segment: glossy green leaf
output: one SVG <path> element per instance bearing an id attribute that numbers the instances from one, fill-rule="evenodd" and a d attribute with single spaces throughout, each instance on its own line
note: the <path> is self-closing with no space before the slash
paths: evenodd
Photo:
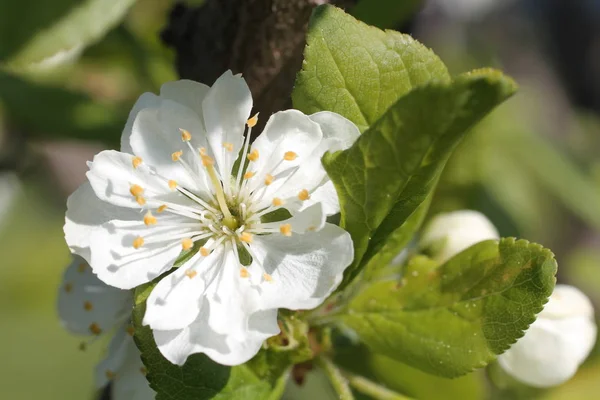
<path id="1" fill-rule="evenodd" d="M 396 100 L 416 86 L 435 80 L 446 81 L 450 79 L 446 67 L 433 52 L 407 35 L 392 31 L 385 31 L 366 25 L 334 6 L 324 5 L 316 8 L 310 20 L 303 66 L 297 77 L 292 97 L 294 107 L 308 114 L 325 110 L 336 112 L 351 120 L 363 131 L 376 121 Z"/>
<path id="2" fill-rule="evenodd" d="M 135 306 L 133 313 L 133 320 L 135 328 L 135 341 L 142 354 L 142 360 L 148 371 L 147 378 L 151 386 L 157 393 L 156 400 L 200 400 L 204 399 L 227 400 L 275 400 L 279 398 L 285 384 L 285 370 L 276 371 L 280 374 L 269 379 L 261 378 L 247 365 L 228 367 L 215 363 L 203 354 L 191 355 L 183 366 L 178 366 L 171 363 L 162 356 L 156 345 L 150 328 L 142 325 L 143 316 L 145 311 L 145 302 L 155 284 L 151 283 L 136 289 Z"/>
<path id="3" fill-rule="evenodd" d="M 323 163 L 339 194 L 341 211 L 341 226 L 352 235 L 355 249 L 355 262 L 346 270 L 345 283 L 349 282 L 369 262 L 368 269 L 375 269 L 388 265 L 410 239 L 422 221 L 429 197 L 451 152 L 470 127 L 513 93 L 515 89 L 514 82 L 497 71 L 489 70 L 480 70 L 460 76 L 453 83 L 432 83 L 415 89 L 400 99 L 347 150 L 325 155 Z"/>
<path id="4" fill-rule="evenodd" d="M 23 0 L 5 4 L 0 11 L 0 62 L 13 70 L 20 71 L 24 69 L 49 67 L 58 64 L 79 52 L 88 45 L 99 39 L 110 29 L 119 23 L 135 0 L 57 0 L 41 3 L 35 0 Z"/>
<path id="5" fill-rule="evenodd" d="M 341 323 L 355 331 L 363 342 L 373 351 L 387 356 L 429 373 L 447 377 L 455 377 L 486 365 L 523 335 L 523 331 L 531 324 L 553 290 L 557 265 L 552 253 L 539 245 L 511 238 L 498 241 L 485 241 L 469 248 L 438 268 L 424 256 L 416 256 L 406 265 L 403 279 L 380 280 L 361 288 L 351 300 L 343 312 L 336 317 Z"/>
<path id="6" fill-rule="evenodd" d="M 416 14 L 424 2 L 420 0 L 360 0 L 355 7 L 351 9 L 351 14 L 360 20 L 368 24 L 382 28 L 393 28 L 404 23 Z"/>

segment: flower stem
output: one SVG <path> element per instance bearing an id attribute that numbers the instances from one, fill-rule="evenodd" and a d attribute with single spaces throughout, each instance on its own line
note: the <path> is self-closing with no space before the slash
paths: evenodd
<path id="1" fill-rule="evenodd" d="M 392 391 L 382 386 L 363 377 L 345 371 L 344 374 L 350 386 L 351 386 L 358 391 L 377 400 L 411 400 L 411 398 Z"/>
<path id="2" fill-rule="evenodd" d="M 348 380 L 344 376 L 341 371 L 330 359 L 325 356 L 321 355 L 315 359 L 315 361 L 319 367 L 323 370 L 329 379 L 332 385 L 340 400 L 354 400 L 354 397 L 350 388 L 348 384 Z"/>

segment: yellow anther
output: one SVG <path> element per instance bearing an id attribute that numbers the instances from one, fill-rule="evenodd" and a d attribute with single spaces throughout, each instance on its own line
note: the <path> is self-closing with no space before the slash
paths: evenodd
<path id="1" fill-rule="evenodd" d="M 146 203 L 146 201 L 144 197 L 142 196 L 137 196 L 136 198 L 136 202 L 141 206 L 145 205 Z"/>
<path id="2" fill-rule="evenodd" d="M 137 169 L 142 163 L 142 158 L 137 156 L 134 156 L 132 160 L 132 165 L 134 169 Z"/>
<path id="3" fill-rule="evenodd" d="M 169 180 L 168 183 L 168 185 L 171 190 L 175 190 L 177 187 L 177 182 L 174 180 Z"/>
<path id="4" fill-rule="evenodd" d="M 193 246 L 193 240 L 190 238 L 186 238 L 181 241 L 183 251 L 184 250 L 188 250 L 192 248 Z"/>
<path id="5" fill-rule="evenodd" d="M 173 153 L 172 153 L 171 157 L 174 162 L 179 161 L 179 160 L 183 154 L 183 151 L 177 151 Z"/>
<path id="6" fill-rule="evenodd" d="M 254 116 L 247 120 L 247 125 L 249 128 L 253 128 L 257 124 L 258 120 L 258 114 L 260 113 L 256 113 Z"/>
<path id="7" fill-rule="evenodd" d="M 240 277 L 243 278 L 248 278 L 250 274 L 246 268 L 242 267 L 240 270 Z"/>
<path id="8" fill-rule="evenodd" d="M 253 235 L 247 232 L 243 232 L 239 237 L 241 241 L 248 243 L 252 243 L 253 239 Z"/>
<path id="9" fill-rule="evenodd" d="M 83 307 L 85 311 L 91 311 L 93 308 L 93 304 L 91 302 L 87 301 L 85 301 Z"/>
<path id="10" fill-rule="evenodd" d="M 167 205 L 162 205 L 158 207 L 157 212 L 160 213 L 164 212 L 167 208 Z"/>
<path id="11" fill-rule="evenodd" d="M 105 373 L 106 378 L 109 380 L 113 380 L 116 376 L 116 375 L 113 371 L 109 370 L 106 370 Z"/>
<path id="12" fill-rule="evenodd" d="M 80 263 L 78 266 L 78 272 L 80 273 L 84 273 L 88 267 L 86 263 Z"/>
<path id="13" fill-rule="evenodd" d="M 276 197 L 272 201 L 272 205 L 276 207 L 282 206 L 284 203 L 285 202 L 281 199 Z"/>
<path id="14" fill-rule="evenodd" d="M 289 151 L 284 154 L 284 160 L 288 161 L 292 161 L 296 159 L 297 158 L 297 154 L 296 153 L 292 151 Z"/>
<path id="15" fill-rule="evenodd" d="M 249 171 L 244 174 L 244 179 L 249 179 L 256 175 L 255 174 L 254 172 Z"/>
<path id="16" fill-rule="evenodd" d="M 181 135 L 182 141 L 190 141 L 192 137 L 192 136 L 189 131 L 180 128 Z"/>
<path id="17" fill-rule="evenodd" d="M 204 247 L 201 247 L 200 250 L 200 254 L 204 257 L 208 256 L 210 254 L 210 250 Z"/>
<path id="18" fill-rule="evenodd" d="M 289 237 L 292 236 L 292 228 L 291 224 L 287 223 L 289 224 L 284 224 L 280 225 L 280 233 L 285 236 Z"/>
<path id="19" fill-rule="evenodd" d="M 207 167 L 210 166 L 214 165 L 214 159 L 211 157 L 207 155 L 204 155 L 201 157 L 203 166 Z"/>
<path id="20" fill-rule="evenodd" d="M 306 201 L 306 200 L 310 199 L 310 195 L 308 191 L 309 190 L 303 189 L 298 193 L 298 199 L 302 201 Z"/>
<path id="21" fill-rule="evenodd" d="M 308 231 L 312 232 L 316 231 L 317 227 L 313 225 L 312 225 L 308 227 L 307 230 Z"/>
<path id="22" fill-rule="evenodd" d="M 100 327 L 97 323 L 92 323 L 91 325 L 90 323 L 89 330 L 90 332 L 95 335 L 99 335 L 102 333 L 102 329 Z"/>
<path id="23" fill-rule="evenodd" d="M 148 374 L 147 373 L 147 369 L 145 367 L 141 367 L 140 370 L 140 372 L 144 375 Z"/>
<path id="24" fill-rule="evenodd" d="M 274 181 L 274 179 L 273 175 L 269 174 L 268 173 L 265 177 L 264 183 L 268 186 L 269 185 Z"/>
<path id="25" fill-rule="evenodd" d="M 272 276 L 266 273 L 264 273 L 263 276 L 264 280 L 268 282 L 272 282 Z"/>
<path id="26" fill-rule="evenodd" d="M 229 142 L 224 142 L 223 144 L 223 148 L 224 148 L 228 151 L 230 152 L 233 151 L 233 144 Z"/>
<path id="27" fill-rule="evenodd" d="M 66 293 L 70 293 L 72 291 L 73 287 L 72 283 L 66 283 L 64 286 L 64 290 Z"/>
<path id="28" fill-rule="evenodd" d="M 132 196 L 136 197 L 140 196 L 144 193 L 144 189 L 140 186 L 136 184 L 132 184 L 130 187 L 130 192 Z"/>
<path id="29" fill-rule="evenodd" d="M 190 269 L 188 270 L 186 270 L 185 273 L 186 276 L 191 279 L 195 277 L 197 274 L 198 273 L 194 270 Z"/>
<path id="30" fill-rule="evenodd" d="M 145 225 L 147 226 L 151 225 L 155 225 L 157 223 L 157 219 L 152 215 L 151 211 L 148 211 L 145 215 L 143 220 Z"/>
<path id="31" fill-rule="evenodd" d="M 132 246 L 136 249 L 138 249 L 143 246 L 144 242 L 144 240 L 141 236 L 137 236 L 133 241 Z"/>
<path id="32" fill-rule="evenodd" d="M 253 162 L 257 161 L 259 158 L 259 153 L 257 149 L 253 149 L 247 156 L 248 159 Z"/>
<path id="33" fill-rule="evenodd" d="M 135 328 L 131 325 L 126 328 L 127 335 L 128 334 L 130 336 L 134 336 L 135 332 Z"/>
<path id="34" fill-rule="evenodd" d="M 202 156 L 203 156 L 207 155 L 207 151 L 205 147 L 201 147 L 197 150 L 199 150 L 199 154 Z"/>

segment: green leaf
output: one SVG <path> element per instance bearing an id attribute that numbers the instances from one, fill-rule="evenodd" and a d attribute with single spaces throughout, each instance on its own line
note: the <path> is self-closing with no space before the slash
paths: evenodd
<path id="1" fill-rule="evenodd" d="M 344 284 L 350 282 L 370 259 L 369 270 L 387 266 L 406 244 L 421 223 L 431 194 L 435 187 L 448 157 L 469 128 L 515 91 L 515 85 L 512 80 L 493 70 L 479 70 L 460 76 L 452 83 L 435 82 L 416 88 L 400 99 L 347 150 L 324 156 L 323 163 L 338 192 L 341 210 L 341 226 L 351 234 L 355 249 L 355 261 L 346 271 Z"/>
<path id="2" fill-rule="evenodd" d="M 485 241 L 471 247 L 436 269 L 433 262 L 424 256 L 416 256 L 407 264 L 402 281 L 381 280 L 361 289 L 337 318 L 341 323 L 355 331 L 363 342 L 373 351 L 387 356 L 429 373 L 447 377 L 455 377 L 484 366 L 514 343 L 534 320 L 553 290 L 557 266 L 553 254 L 539 245 L 511 238 L 498 241 Z"/>
<path id="3" fill-rule="evenodd" d="M 119 23 L 135 0 L 55 0 L 50 4 L 42 4 L 35 0 L 23 0 L 16 2 L 5 2 L 0 13 L 0 63 L 7 65 L 12 70 L 19 71 L 30 68 L 42 67 L 45 60 L 48 64 L 58 63 L 61 56 L 67 57 L 80 51 L 88 45 L 99 39 L 110 29 Z"/>
<path id="4" fill-rule="evenodd" d="M 227 400 L 275 400 L 280 397 L 285 385 L 286 377 L 285 370 L 278 370 L 279 375 L 270 379 L 260 379 L 248 365 L 229 367 L 215 363 L 203 354 L 191 355 L 183 366 L 178 366 L 171 363 L 162 356 L 156 345 L 150 328 L 141 324 L 145 311 L 145 302 L 156 283 L 151 283 L 140 287 L 136 290 L 133 317 L 135 329 L 135 341 L 142 354 L 142 360 L 148 371 L 147 378 L 151 386 L 157 393 L 156 400 L 200 400 L 204 399 Z"/>
<path id="5" fill-rule="evenodd" d="M 384 31 L 367 25 L 346 14 L 340 9 L 328 5 L 324 5 L 316 8 L 310 20 L 302 70 L 298 74 L 292 97 L 294 107 L 308 114 L 325 110 L 336 112 L 351 120 L 363 131 L 376 121 L 397 99 L 417 86 L 433 80 L 448 81 L 450 77 L 445 66 L 433 52 L 407 35 L 392 31 Z"/>

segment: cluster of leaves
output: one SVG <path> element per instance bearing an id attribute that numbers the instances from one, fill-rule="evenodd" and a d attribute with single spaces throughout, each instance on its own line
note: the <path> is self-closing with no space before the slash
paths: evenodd
<path id="1" fill-rule="evenodd" d="M 279 313 L 287 340 L 274 339 L 248 364 L 231 368 L 217 365 L 202 355 L 193 355 L 183 367 L 173 366 L 161 356 L 154 344 L 150 330 L 141 325 L 145 300 L 152 286 L 137 289 L 134 315 L 136 341 L 141 350 L 151 386 L 158 392 L 158 399 L 279 399 L 290 367 L 336 351 L 335 340 L 332 348 L 326 333 L 332 327 L 353 331 L 369 353 L 383 355 L 429 373 L 446 377 L 456 377 L 486 365 L 518 339 L 533 321 L 553 289 L 556 263 L 551 252 L 536 244 L 510 238 L 479 243 L 440 266 L 423 255 L 414 255 L 403 265 L 394 265 L 394 259 L 409 244 L 422 223 L 439 177 L 449 157 L 469 128 L 515 91 L 514 81 L 493 70 L 479 70 L 453 77 L 434 53 L 406 35 L 368 26 L 332 6 L 321 6 L 315 10 L 310 23 L 303 67 L 298 76 L 292 96 L 294 107 L 308 114 L 324 110 L 336 112 L 353 121 L 363 133 L 351 148 L 323 157 L 323 163 L 338 192 L 341 205 L 340 225 L 352 235 L 356 258 L 347 271 L 337 294 L 318 310 L 304 314 Z M 323 368 L 331 368 L 329 357 Z"/>

